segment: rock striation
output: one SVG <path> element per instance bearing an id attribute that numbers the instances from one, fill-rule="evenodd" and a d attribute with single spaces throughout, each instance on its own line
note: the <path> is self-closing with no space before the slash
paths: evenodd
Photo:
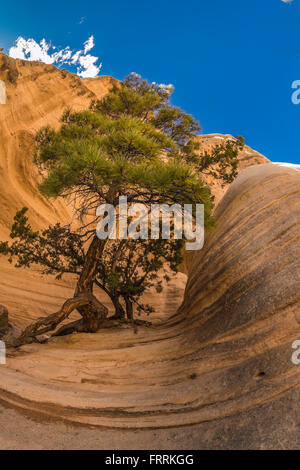
<path id="1" fill-rule="evenodd" d="M 67 338 L 58 338 L 46 346 L 32 345 L 21 348 L 20 354 L 10 359 L 0 378 L 0 396 L 13 403 L 48 414 L 83 423 L 120 428 L 160 428 L 195 424 L 212 428 L 220 419 L 229 422 L 243 415 L 243 422 L 253 426 L 257 408 L 281 398 L 290 412 L 298 404 L 289 398 L 291 390 L 297 390 L 300 384 L 300 368 L 291 362 L 293 340 L 300 338 L 299 312 L 300 252 L 299 228 L 300 220 L 300 174 L 294 170 L 267 164 L 252 167 L 241 173 L 219 205 L 216 214 L 219 228 L 207 238 L 204 249 L 196 256 L 191 267 L 182 305 L 150 330 L 141 328 L 137 335 L 127 329 L 123 331 L 111 329 L 92 335 L 77 335 Z M 273 433 L 274 419 L 279 433 L 285 418 L 279 414 L 271 420 L 266 414 L 263 419 L 266 433 Z M 221 438 L 211 433 L 210 444 L 217 447 Z"/>
<path id="2" fill-rule="evenodd" d="M 204 248 L 189 260 L 187 285 L 185 275 L 180 273 L 156 300 L 156 312 L 153 328 L 139 327 L 136 334 L 131 328 L 106 328 L 93 335 L 80 334 L 54 339 L 47 344 L 27 345 L 9 354 L 6 366 L 0 366 L 0 399 L 4 402 L 32 411 L 73 422 L 119 429 L 155 428 L 157 437 L 164 443 L 165 428 L 174 428 L 183 435 L 190 431 L 192 448 L 298 447 L 300 441 L 297 432 L 300 417 L 297 411 L 300 394 L 300 368 L 292 362 L 292 343 L 300 337 L 300 173 L 291 168 L 273 165 L 262 155 L 246 147 L 240 155 L 240 175 L 229 188 L 215 187 L 218 204 L 216 211 L 217 228 L 206 239 Z M 68 220 L 70 211 L 63 201 L 51 202 L 41 197 L 36 188 L 38 177 L 30 159 L 34 132 L 46 124 L 57 126 L 63 109 L 68 106 L 80 109 L 86 107 L 93 96 L 103 96 L 114 79 L 109 77 L 81 80 L 71 74 L 43 64 L 16 61 L 8 67 L 6 59 L 0 53 L 0 79 L 6 81 L 7 104 L 0 107 L 0 138 L 3 143 L 0 149 L 0 236 L 6 236 L 15 211 L 24 205 L 30 206 L 33 226 L 41 229 L 45 223 Z M 74 282 L 71 278 L 61 281 L 43 277 L 36 271 L 17 270 L 7 264 L 7 259 L 0 259 L 0 299 L 9 309 L 11 321 L 21 327 L 38 317 L 54 311 L 71 292 Z M 204 146 L 212 145 L 228 136 L 214 135 L 201 137 Z M 6 79 L 11 72 L 13 81 Z"/>

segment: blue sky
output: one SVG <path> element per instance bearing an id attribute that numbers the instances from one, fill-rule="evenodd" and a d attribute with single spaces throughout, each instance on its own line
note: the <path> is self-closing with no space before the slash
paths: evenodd
<path id="1" fill-rule="evenodd" d="M 285 4 L 282 0 L 189 0 L 156 1 L 146 2 L 142 0 L 86 1 L 62 1 L 52 0 L 51 4 L 39 1 L 2 2 L 0 21 L 0 47 L 4 47 L 6 54 L 19 36 L 39 42 L 44 38 L 58 50 L 67 46 L 73 51 L 83 50 L 83 43 L 93 35 L 95 47 L 86 54 L 99 58 L 96 64 L 103 63 L 100 75 L 111 75 L 120 79 L 133 70 L 151 81 L 175 84 L 173 103 L 180 106 L 199 120 L 205 133 L 218 132 L 244 136 L 247 144 L 264 154 L 273 161 L 300 163 L 299 139 L 300 121 L 300 105 L 291 104 L 292 82 L 300 79 L 300 45 L 299 36 L 300 14 L 300 0 Z"/>

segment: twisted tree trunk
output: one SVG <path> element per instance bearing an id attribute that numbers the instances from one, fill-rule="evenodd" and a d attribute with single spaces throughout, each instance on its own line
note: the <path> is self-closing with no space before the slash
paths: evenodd
<path id="1" fill-rule="evenodd" d="M 121 320 L 125 319 L 126 314 L 124 309 L 120 302 L 118 297 L 111 297 L 111 300 L 113 304 L 115 309 L 115 313 L 113 317 L 110 318 L 112 319 Z"/>
<path id="2" fill-rule="evenodd" d="M 14 342 L 14 346 L 19 346 L 26 343 L 31 342 L 38 336 L 46 333 L 55 330 L 58 324 L 67 319 L 72 312 L 76 309 L 81 315 L 83 319 L 61 328 L 61 334 L 66 334 L 66 331 L 74 331 L 95 332 L 100 328 L 101 323 L 108 313 L 107 309 L 93 294 L 93 287 L 96 271 L 98 261 L 101 256 L 105 246 L 106 240 L 99 240 L 96 235 L 92 241 L 87 252 L 83 269 L 77 284 L 73 298 L 67 300 L 59 311 L 47 317 L 40 318 L 34 323 L 28 326 Z"/>
<path id="3" fill-rule="evenodd" d="M 102 304 L 91 294 L 82 294 L 78 296 L 67 300 L 59 311 L 53 314 L 46 317 L 39 318 L 36 322 L 28 326 L 21 334 L 16 340 L 14 345 L 17 346 L 31 341 L 35 337 L 46 333 L 55 329 L 57 325 L 67 318 L 75 309 L 79 309 L 83 307 L 87 307 L 92 306 L 93 309 L 98 311 L 98 316 L 103 315 L 102 318 L 104 318 L 104 312 Z"/>
<path id="4" fill-rule="evenodd" d="M 131 301 L 128 297 L 125 297 L 126 309 L 127 318 L 129 321 L 133 321 L 133 305 Z"/>

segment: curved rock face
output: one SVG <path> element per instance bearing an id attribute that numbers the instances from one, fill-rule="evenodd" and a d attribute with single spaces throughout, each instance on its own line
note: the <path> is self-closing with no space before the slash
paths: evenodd
<path id="1" fill-rule="evenodd" d="M 239 172 L 251 166 L 264 164 L 271 163 L 267 158 L 247 145 L 245 145 L 243 149 L 239 152 L 239 166 L 238 168 Z M 235 138 L 232 135 L 212 134 L 198 136 L 198 140 L 201 144 L 201 150 L 211 151 L 216 145 L 222 145 L 226 139 L 231 140 Z M 220 202 L 222 198 L 228 189 L 230 185 L 228 184 L 221 184 L 220 180 L 216 180 L 208 175 L 205 179 L 207 180 L 214 196 L 216 205 Z"/>
<path id="2" fill-rule="evenodd" d="M 180 309 L 150 330 L 141 328 L 136 336 L 131 330 L 113 330 L 101 331 L 95 335 L 78 335 L 68 338 L 60 338 L 45 346 L 31 345 L 22 348 L 22 355 L 10 359 L 0 378 L 1 396 L 13 403 L 74 421 L 121 428 L 164 427 L 197 424 L 207 432 L 202 446 L 220 447 L 220 419 L 225 427 L 233 422 L 253 429 L 259 408 L 280 399 L 289 414 L 299 405 L 290 396 L 300 383 L 300 368 L 292 362 L 292 343 L 300 337 L 299 313 L 300 249 L 300 175 L 297 171 L 268 164 L 250 168 L 241 173 L 219 206 L 217 212 L 218 228 L 206 241 L 205 247 L 194 259 L 185 293 Z M 261 424 L 269 437 L 276 425 L 277 436 L 283 431 L 284 417 L 279 414 L 271 417 L 265 412 Z M 227 446 L 231 448 L 239 437 L 233 434 L 226 437 Z"/>
<path id="3" fill-rule="evenodd" d="M 283 394 L 300 383 L 300 369 L 292 363 L 292 343 L 300 337 L 299 319 L 300 315 L 300 236 L 300 176 L 296 171 L 279 168 L 273 165 L 263 165 L 250 168 L 241 173 L 219 205 L 216 213 L 218 228 L 207 240 L 204 250 L 195 258 L 191 266 L 184 302 L 180 310 L 182 322 L 188 330 L 184 336 L 192 342 L 198 341 L 201 346 L 198 357 L 207 359 L 206 364 L 209 370 L 211 364 L 213 369 L 208 377 L 215 410 L 218 406 L 226 412 L 235 413 L 264 403 Z M 282 418 L 278 416 L 278 424 Z M 296 403 L 289 404 L 295 407 Z"/>
<path id="4" fill-rule="evenodd" d="M 289 447 L 296 446 L 297 413 L 299 396 L 300 368 L 292 362 L 292 343 L 300 337 L 300 236 L 300 174 L 292 169 L 272 165 L 261 155 L 246 147 L 240 157 L 242 172 L 229 189 L 215 186 L 216 199 L 221 201 L 216 210 L 217 228 L 206 240 L 203 251 L 193 254 L 189 267 L 189 279 L 185 290 L 185 276 L 181 275 L 159 296 L 155 294 L 156 310 L 152 329 L 140 327 L 136 335 L 131 328 L 109 328 L 92 335 L 80 334 L 55 339 L 44 345 L 27 345 L 9 354 L 6 366 L 0 366 L 0 398 L 14 405 L 71 421 L 118 428 L 159 428 L 157 435 L 163 439 L 165 427 L 176 427 L 184 434 L 189 424 L 200 432 L 190 431 L 195 438 L 193 448 L 251 447 L 247 437 L 251 433 L 252 445 L 261 444 L 265 438 L 269 446 L 279 446 L 289 438 Z M 56 126 L 63 109 L 70 106 L 80 110 L 88 105 L 92 96 L 103 96 L 111 83 L 111 77 L 83 80 L 50 66 L 22 61 L 7 62 L 0 53 L 0 79 L 6 82 L 6 105 L 0 105 L 0 168 L 0 237 L 6 237 L 15 211 L 26 204 L 30 209 L 30 220 L 35 228 L 43 228 L 45 224 L 69 220 L 70 212 L 62 200 L 52 203 L 41 197 L 36 188 L 38 176 L 31 162 L 33 135 L 41 126 L 48 124 Z M 43 279 L 37 272 L 16 270 L 1 258 L 0 300 L 8 307 L 12 322 L 21 327 L 37 318 L 55 311 L 73 291 L 73 280 L 58 281 L 51 278 Z M 202 136 L 204 146 L 217 143 L 224 135 Z"/>

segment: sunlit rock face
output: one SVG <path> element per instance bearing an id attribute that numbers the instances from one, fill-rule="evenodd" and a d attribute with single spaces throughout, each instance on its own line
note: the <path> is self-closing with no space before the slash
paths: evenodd
<path id="1" fill-rule="evenodd" d="M 8 311 L 6 307 L 2 305 L 0 305 L 0 338 L 2 338 L 7 332 L 9 327 L 8 316 Z"/>
<path id="2" fill-rule="evenodd" d="M 292 343 L 300 337 L 299 313 L 300 255 L 300 174 L 290 169 L 268 164 L 251 167 L 241 173 L 219 205 L 216 213 L 217 229 L 207 239 L 204 249 L 195 256 L 191 267 L 182 305 L 176 310 L 171 310 L 168 298 L 173 299 L 177 284 L 166 295 L 162 309 L 166 308 L 165 314 L 152 329 L 140 328 L 137 334 L 130 330 L 110 329 L 91 335 L 74 335 L 68 338 L 59 338 L 44 346 L 36 345 L 24 346 L 14 358 L 10 358 L 0 378 L 0 388 L 10 393 L 10 403 L 19 403 L 21 394 L 24 407 L 33 407 L 44 413 L 59 414 L 67 419 L 91 424 L 123 428 L 164 427 L 197 424 L 203 431 L 203 446 L 221 447 L 223 437 L 220 431 L 220 419 L 226 429 L 226 423 L 234 422 L 253 429 L 259 408 L 280 399 L 289 414 L 299 405 L 289 397 L 292 389 L 296 392 L 300 381 L 300 368 L 292 363 Z M 280 413 L 271 416 L 265 411 L 261 418 L 266 435 L 270 435 L 276 425 L 278 437 L 284 428 L 284 416 Z M 226 436 L 227 445 L 231 447 L 238 437 L 233 429 Z M 35 403 L 29 402 L 34 388 Z M 271 405 L 268 413 L 274 413 Z"/>
<path id="3" fill-rule="evenodd" d="M 238 170 L 240 172 L 245 169 L 251 166 L 264 164 L 271 163 L 265 156 L 253 149 L 246 144 L 243 149 L 239 153 L 238 157 L 239 161 Z M 205 134 L 197 137 L 197 138 L 201 145 L 201 151 L 211 151 L 215 146 L 224 144 L 228 140 L 232 140 L 235 138 L 231 135 L 215 134 Z M 209 185 L 215 198 L 215 203 L 217 206 L 228 189 L 230 185 L 228 184 L 222 184 L 222 182 L 210 176 L 204 176 L 205 180 Z"/>
<path id="4" fill-rule="evenodd" d="M 0 203 L 0 236 L 7 236 L 15 212 L 25 205 L 29 208 L 31 222 L 35 228 L 42 228 L 51 223 L 61 222 L 65 223 L 70 220 L 71 212 L 63 200 L 49 201 L 42 197 L 37 188 L 38 180 L 38 173 L 33 163 L 34 134 L 42 127 L 46 125 L 58 127 L 60 123 L 60 118 L 64 110 L 69 107 L 75 110 L 80 110 L 88 108 L 92 99 L 104 96 L 116 80 L 110 77 L 103 76 L 95 79 L 81 79 L 75 75 L 43 63 L 12 59 L 0 53 L 0 103 L 6 97 L 6 103 L 0 105 Z"/>

